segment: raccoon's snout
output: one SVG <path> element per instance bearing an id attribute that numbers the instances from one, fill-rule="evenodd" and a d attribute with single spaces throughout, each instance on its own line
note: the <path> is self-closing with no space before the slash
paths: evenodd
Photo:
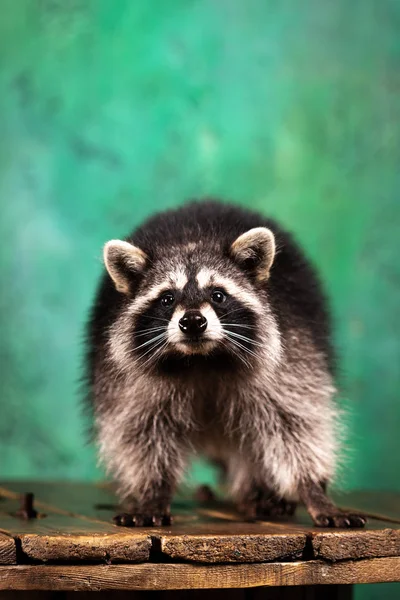
<path id="1" fill-rule="evenodd" d="M 207 320 L 201 312 L 197 310 L 190 310 L 185 312 L 183 316 L 179 321 L 179 327 L 181 331 L 187 335 L 198 335 L 202 333 L 206 330 L 207 326 Z"/>

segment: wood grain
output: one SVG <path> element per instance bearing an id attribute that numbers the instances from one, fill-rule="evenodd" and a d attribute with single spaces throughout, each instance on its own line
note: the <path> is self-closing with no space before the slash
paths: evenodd
<path id="1" fill-rule="evenodd" d="M 0 506 L 0 529 L 19 540 L 21 560 L 32 559 L 45 562 L 52 561 L 75 562 L 86 561 L 107 562 L 143 562 L 148 560 L 152 543 L 149 533 L 141 529 L 122 529 L 115 526 L 111 520 L 101 520 L 96 513 L 96 502 L 115 501 L 108 491 L 89 484 L 44 484 L 36 482 L 13 482 L 13 489 L 3 484 L 0 490 L 3 500 Z M 19 503 L 20 494 L 29 491 L 35 493 L 35 506 L 43 518 L 27 521 L 14 517 Z M 82 505 L 85 514 L 75 514 Z"/>
<path id="2" fill-rule="evenodd" d="M 321 558 L 332 561 L 359 558 L 375 558 L 400 555 L 400 525 L 376 520 L 370 522 L 365 529 L 338 530 L 315 528 L 304 510 L 300 510 L 295 521 L 246 523 L 211 520 L 183 526 L 174 526 L 169 529 L 154 531 L 156 540 L 160 537 L 160 548 L 163 553 L 177 560 L 210 563 L 237 562 L 256 562 L 302 558 L 306 559 Z"/>
<path id="3" fill-rule="evenodd" d="M 15 539 L 19 539 L 19 562 L 26 562 L 30 559 L 46 562 L 53 561 L 77 562 L 81 561 L 112 562 L 143 562 L 148 560 L 152 543 L 150 535 L 142 530 L 135 530 L 121 529 L 108 523 L 88 521 L 73 517 L 49 514 L 47 517 L 30 521 L 19 519 L 9 514 L 0 513 L 0 530 L 7 532 L 8 536 L 4 536 L 14 548 L 14 564 L 15 562 Z M 1 543 L 2 537 L 0 537 L 0 564 L 1 562 Z"/>
<path id="4" fill-rule="evenodd" d="M 192 526 L 190 530 L 182 531 L 183 528 L 172 529 L 166 533 L 160 532 L 160 549 L 166 555 L 174 559 L 205 563 L 231 563 L 259 562 L 300 558 L 303 554 L 306 546 L 307 538 L 306 533 L 296 531 L 296 528 L 283 530 L 279 524 L 236 523 L 233 525 L 215 524 Z"/>
<path id="5" fill-rule="evenodd" d="M 28 491 L 35 493 L 35 504 L 38 509 L 47 510 L 47 517 L 36 521 L 24 522 L 9 516 L 0 516 L 0 527 L 21 539 L 21 548 L 27 557 L 43 561 L 68 561 L 73 562 L 89 560 L 110 561 L 144 561 L 148 559 L 152 538 L 154 550 L 172 558 L 200 562 L 254 562 L 300 558 L 306 545 L 306 533 L 284 523 L 273 523 L 251 524 L 238 522 L 238 515 L 230 510 L 229 505 L 221 503 L 212 509 L 206 509 L 187 499 L 178 501 L 178 512 L 173 527 L 158 529 L 123 529 L 115 527 L 111 521 L 113 513 L 107 506 L 116 502 L 110 491 L 87 484 L 67 484 L 28 482 L 14 483 L 11 490 L 9 484 L 2 484 L 7 496 L 6 506 L 10 512 L 15 511 L 21 493 Z M 99 519 L 99 511 L 108 516 L 105 520 Z"/>
<path id="6" fill-rule="evenodd" d="M 97 591 L 94 598 L 93 592 L 87 591 L 50 591 L 32 590 L 28 592 L 29 600 L 75 600 L 211 600 L 352 600 L 352 585 L 316 585 L 314 586 L 261 587 L 255 588 L 228 589 L 214 590 L 207 589 L 197 590 L 168 590 L 164 591 L 128 590 Z M 0 600 L 27 600 L 27 591 L 0 591 Z"/>
<path id="7" fill-rule="evenodd" d="M 65 517 L 61 515 L 52 516 L 36 521 L 21 521 L 9 516 L 0 515 L 0 528 L 6 531 L 15 538 L 19 540 L 22 553 L 20 559 L 25 562 L 27 558 L 45 562 L 50 561 L 67 561 L 71 562 L 84 561 L 111 562 L 143 562 L 148 560 L 152 543 L 150 535 L 140 530 L 120 530 L 116 527 L 108 524 L 100 524 L 84 522 L 74 517 Z M 14 544 L 15 540 L 8 538 Z"/>
<path id="8" fill-rule="evenodd" d="M 314 527 L 309 516 L 302 507 L 297 512 L 294 522 L 300 529 L 304 526 L 310 540 L 311 558 L 318 559 L 322 558 L 331 561 L 364 558 L 375 558 L 400 555 L 400 524 L 392 521 L 382 521 L 375 518 L 370 518 L 365 528 L 359 529 L 340 529 L 318 528 Z"/>
<path id="9" fill-rule="evenodd" d="M 152 555 L 161 561 L 169 559 L 201 563 L 253 563 L 275 561 L 322 559 L 330 561 L 400 556 L 400 524 L 394 522 L 399 495 L 385 494 L 383 501 L 379 503 L 379 494 L 372 493 L 379 513 L 390 511 L 390 522 L 371 519 L 365 530 L 342 530 L 320 529 L 313 526 L 309 516 L 304 509 L 300 509 L 294 519 L 270 522 L 244 523 L 230 502 L 214 501 L 205 506 L 188 498 L 176 498 L 174 525 L 166 528 L 119 528 L 111 524 L 116 502 L 110 488 L 89 484 L 25 482 L 13 482 L 0 488 L 3 499 L 0 505 L 0 530 L 19 541 L 21 551 L 18 562 L 22 563 L 31 560 L 46 562 L 81 562 L 88 561 L 112 563 L 123 562 L 146 562 Z M 22 492 L 34 492 L 35 506 L 45 517 L 28 522 L 14 517 Z M 346 495 L 346 502 L 355 507 L 355 501 L 371 507 L 368 493 Z"/>
<path id="10" fill-rule="evenodd" d="M 371 583 L 400 581 L 400 557 L 329 563 L 321 561 L 313 561 L 286 563 L 265 563 L 226 565 L 206 565 L 147 563 L 135 565 L 56 565 L 0 566 L 0 590 L 59 590 L 94 591 L 118 589 L 123 590 L 165 590 L 198 589 L 247 588 L 262 586 L 278 586 Z"/>
<path id="11" fill-rule="evenodd" d="M 151 547 L 151 540 L 149 536 L 127 534 L 119 534 L 71 535 L 26 535 L 20 536 L 22 552 L 29 558 L 44 562 L 52 561 L 75 562 L 93 561 L 109 563 L 118 562 L 143 562 L 148 560 Z"/>
<path id="12" fill-rule="evenodd" d="M 392 529 L 386 528 L 377 530 L 358 530 L 326 531 L 313 535 L 312 544 L 315 558 L 321 558 L 331 561 L 338 561 L 348 559 L 360 559 L 380 557 L 400 556 L 400 529 Z"/>
<path id="13" fill-rule="evenodd" d="M 0 564 L 16 564 L 16 548 L 14 539 L 11 537 L 0 533 Z"/>

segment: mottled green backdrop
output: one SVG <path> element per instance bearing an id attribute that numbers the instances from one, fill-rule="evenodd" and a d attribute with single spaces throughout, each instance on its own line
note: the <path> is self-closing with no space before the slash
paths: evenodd
<path id="1" fill-rule="evenodd" d="M 0 76 L 1 324 L 0 477 L 98 478 L 93 450 L 85 447 L 77 390 L 83 324 L 101 268 L 101 246 L 110 237 L 121 236 L 153 211 L 179 204 L 189 197 L 211 194 L 231 199 L 277 217 L 295 232 L 322 271 L 332 299 L 343 369 L 342 386 L 352 408 L 349 461 L 341 482 L 343 486 L 400 489 L 400 318 L 399 203 L 400 177 L 400 2 L 393 0 L 279 0 L 150 0 L 2 0 L 0 23 Z M 198 466 L 195 476 L 207 479 L 211 473 Z"/>

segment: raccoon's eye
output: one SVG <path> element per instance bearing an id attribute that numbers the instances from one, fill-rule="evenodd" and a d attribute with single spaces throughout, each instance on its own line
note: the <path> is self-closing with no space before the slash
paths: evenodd
<path id="1" fill-rule="evenodd" d="M 211 295 L 211 298 L 214 303 L 219 303 L 217 304 L 223 303 L 226 299 L 226 297 L 224 293 L 220 290 L 214 290 Z"/>
<path id="2" fill-rule="evenodd" d="M 161 298 L 161 304 L 166 307 L 170 306 L 174 303 L 175 299 L 173 294 L 171 293 L 165 293 Z"/>

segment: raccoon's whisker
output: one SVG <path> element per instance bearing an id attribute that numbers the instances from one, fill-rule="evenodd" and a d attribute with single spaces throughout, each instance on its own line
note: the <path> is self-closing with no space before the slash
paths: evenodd
<path id="1" fill-rule="evenodd" d="M 241 360 L 245 365 L 245 366 L 249 368 L 252 366 L 251 365 L 242 355 L 242 354 L 235 351 L 230 346 L 233 345 L 239 347 L 235 342 L 235 341 L 231 339 L 230 342 L 232 344 L 229 344 L 225 343 L 225 346 L 229 347 L 229 348 L 232 352 L 234 356 Z"/>
<path id="2" fill-rule="evenodd" d="M 139 350 L 141 348 L 149 345 L 163 337 L 166 336 L 166 333 L 162 333 L 154 337 L 140 345 L 135 348 L 135 351 Z"/>
<path id="3" fill-rule="evenodd" d="M 259 342 L 241 334 L 227 330 L 224 329 L 224 331 L 225 331 L 236 338 L 237 338 L 244 341 L 256 346 L 263 347 L 265 346 Z"/>
<path id="4" fill-rule="evenodd" d="M 256 346 L 261 348 L 265 346 L 262 344 L 256 341 L 241 335 L 237 334 L 236 333 L 236 336 L 234 332 L 228 332 L 230 335 L 234 337 L 238 341 L 245 342 L 252 345 L 252 346 Z M 251 351 L 251 348 L 245 348 Z"/>
<path id="5" fill-rule="evenodd" d="M 237 345 L 245 352 L 250 355 L 258 359 L 258 355 L 254 352 L 236 340 Z M 232 341 L 233 341 L 232 337 L 231 340 Z"/>
<path id="6" fill-rule="evenodd" d="M 145 354 L 156 348 L 154 355 L 151 355 L 143 364 L 142 362 L 142 367 L 144 368 L 154 360 L 162 351 L 168 344 L 168 340 L 163 343 L 163 340 L 162 340 L 156 344 L 147 352 Z M 158 348 L 156 347 L 159 346 Z"/>
<path id="7" fill-rule="evenodd" d="M 227 331 L 225 331 L 225 332 L 230 340 L 231 342 L 232 343 L 243 350 L 243 351 L 256 358 L 258 358 L 258 355 L 254 352 L 242 344 L 233 337 L 231 337 L 231 332 Z"/>
<path id="8" fill-rule="evenodd" d="M 170 334 L 170 341 L 173 343 L 178 343 L 182 341 L 180 336 L 179 333 L 180 332 L 176 332 L 172 331 Z"/>
<path id="9" fill-rule="evenodd" d="M 220 320 L 220 322 L 223 326 L 224 325 L 232 327 L 237 327 L 250 329 L 254 329 L 254 327 L 252 326 L 242 324 L 234 323 L 227 323 L 222 320 Z"/>
<path id="10" fill-rule="evenodd" d="M 140 360 L 142 360 L 146 355 L 150 354 L 151 355 L 142 364 L 143 366 L 147 364 L 153 360 L 158 354 L 160 348 L 156 348 L 162 345 L 165 341 L 166 340 L 162 339 L 153 345 L 153 346 L 140 356 Z M 153 352 L 154 350 L 154 354 L 151 354 Z"/>
<path id="11" fill-rule="evenodd" d="M 135 333 L 135 337 L 142 337 L 148 334 L 158 332 L 156 331 L 161 331 L 165 330 L 165 326 L 161 326 L 157 327 L 151 328 L 147 330 L 139 330 L 139 332 Z"/>
<path id="12" fill-rule="evenodd" d="M 248 342 L 252 344 L 263 345 L 258 342 L 254 340 L 236 332 L 231 331 L 228 329 L 223 329 L 224 333 L 229 337 L 237 338 L 244 341 Z"/>
<path id="13" fill-rule="evenodd" d="M 140 354 L 140 356 L 141 358 L 150 352 L 160 344 L 166 339 L 167 339 L 167 334 L 163 334 L 162 336 L 158 336 L 156 340 L 150 348 L 145 351 L 145 352 Z"/>
<path id="14" fill-rule="evenodd" d="M 230 339 L 230 342 L 235 346 L 240 349 L 245 351 L 246 353 L 250 354 L 252 353 L 247 351 L 249 350 L 246 348 L 241 344 L 235 340 L 234 339 Z"/>

